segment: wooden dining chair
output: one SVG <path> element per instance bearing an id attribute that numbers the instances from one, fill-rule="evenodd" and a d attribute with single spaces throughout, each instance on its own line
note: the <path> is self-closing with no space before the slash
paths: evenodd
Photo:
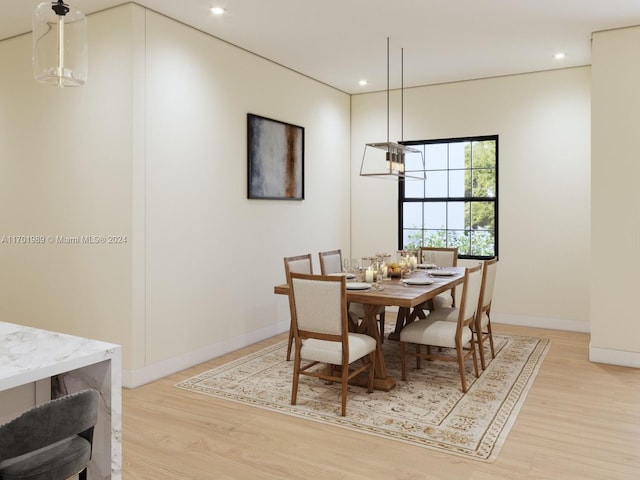
<path id="1" fill-rule="evenodd" d="M 456 267 L 458 258 L 458 248 L 432 247 L 420 247 L 419 252 L 419 263 L 426 264 L 434 264 L 439 267 Z M 448 292 L 444 292 L 436 296 L 430 304 L 431 309 L 446 308 L 455 306 L 455 288 Z"/>
<path id="2" fill-rule="evenodd" d="M 319 261 L 321 274 L 326 275 L 342 272 L 342 268 L 343 262 L 341 249 L 319 252 Z M 359 303 L 350 303 L 348 306 L 348 311 L 352 322 L 354 326 L 358 326 L 358 320 L 364 320 L 365 316 L 365 312 L 364 305 Z M 386 310 L 384 305 L 381 305 L 376 314 L 377 320 L 379 324 L 380 338 L 382 344 L 384 341 L 385 325 L 385 314 Z"/>
<path id="3" fill-rule="evenodd" d="M 349 380 L 364 372 L 368 372 L 368 393 L 373 391 L 376 345 L 376 340 L 368 335 L 349 332 L 346 293 L 346 280 L 345 276 L 315 275 L 289 272 L 288 279 L 291 291 L 289 297 L 292 322 L 296 347 L 295 352 L 291 404 L 296 405 L 300 374 L 318 378 L 331 382 L 339 382 L 341 386 L 341 415 L 346 416 L 347 387 Z M 326 364 L 327 368 L 316 367 L 320 364 Z M 356 365 L 353 365 L 357 360 L 363 360 Z"/>
<path id="4" fill-rule="evenodd" d="M 479 377 L 475 343 L 475 335 L 473 330 L 482 280 L 482 274 L 481 265 L 466 269 L 459 308 L 442 308 L 430 313 L 428 317 L 411 323 L 401 330 L 400 335 L 401 374 L 402 381 L 407 379 L 407 355 L 412 355 L 416 357 L 416 368 L 421 368 L 421 359 L 452 361 L 456 361 L 459 366 L 462 389 L 463 393 L 467 391 L 465 372 L 465 362 L 468 357 L 472 356 L 475 375 Z M 438 353 L 432 353 L 431 346 L 447 349 L 455 349 L 457 355 L 453 356 L 448 352 L 437 349 Z M 415 344 L 415 353 L 407 353 L 407 344 Z M 426 353 L 421 350 L 422 345 L 426 346 Z"/>
<path id="5" fill-rule="evenodd" d="M 311 274 L 313 273 L 312 258 L 311 252 L 307 254 L 299 255 L 284 258 L 285 277 L 288 284 L 289 274 L 292 273 L 300 273 Z M 290 325 L 288 341 L 287 354 L 286 359 L 290 362 L 292 347 L 294 342 L 293 325 L 293 320 L 291 317 L 290 321 Z"/>
<path id="6" fill-rule="evenodd" d="M 483 263 L 482 281 L 474 328 L 475 329 L 479 351 L 482 370 L 486 370 L 486 364 L 483 344 L 485 340 L 489 340 L 492 359 L 495 358 L 494 342 L 493 340 L 490 315 L 498 261 L 496 257 Z"/>

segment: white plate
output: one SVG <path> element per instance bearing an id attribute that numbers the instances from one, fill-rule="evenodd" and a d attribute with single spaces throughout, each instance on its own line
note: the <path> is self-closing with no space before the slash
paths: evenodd
<path id="1" fill-rule="evenodd" d="M 348 279 L 352 279 L 356 278 L 356 275 L 352 273 L 346 273 L 341 272 L 337 273 L 333 273 L 328 275 L 335 276 L 345 276 L 347 280 Z"/>
<path id="2" fill-rule="evenodd" d="M 434 283 L 433 279 L 427 278 L 410 278 L 402 280 L 405 284 L 410 285 L 429 285 Z"/>
<path id="3" fill-rule="evenodd" d="M 346 284 L 346 288 L 350 290 L 365 290 L 370 288 L 371 284 L 367 283 L 355 282 L 349 282 L 347 283 Z"/>
<path id="4" fill-rule="evenodd" d="M 437 268 L 437 265 L 433 264 L 418 264 L 417 267 L 419 269 L 433 269 Z"/>
<path id="5" fill-rule="evenodd" d="M 446 270 L 436 270 L 429 272 L 429 275 L 436 276 L 450 276 L 455 275 L 455 272 Z"/>

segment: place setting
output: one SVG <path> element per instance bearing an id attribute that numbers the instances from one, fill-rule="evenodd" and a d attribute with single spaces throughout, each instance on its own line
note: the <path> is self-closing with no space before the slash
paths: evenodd
<path id="1" fill-rule="evenodd" d="M 444 269 L 437 269 L 433 270 L 429 270 L 428 275 L 435 277 L 449 277 L 455 275 L 456 273 L 455 271 Z"/>
<path id="2" fill-rule="evenodd" d="M 434 283 L 434 280 L 430 278 L 420 276 L 422 277 L 407 278 L 403 278 L 401 281 L 404 285 L 409 286 L 421 286 L 430 285 Z"/>

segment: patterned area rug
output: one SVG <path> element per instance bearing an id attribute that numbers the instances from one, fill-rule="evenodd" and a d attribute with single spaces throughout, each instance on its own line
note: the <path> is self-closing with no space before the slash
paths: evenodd
<path id="1" fill-rule="evenodd" d="M 415 370 L 415 359 L 409 359 L 408 381 L 400 381 L 399 342 L 386 340 L 383 345 L 389 374 L 398 381 L 396 387 L 389 392 L 377 391 L 367 395 L 365 387 L 349 386 L 346 417 L 340 417 L 340 384 L 327 385 L 321 380 L 301 375 L 297 405 L 290 405 L 293 362 L 286 362 L 286 341 L 269 347 L 176 384 L 180 388 L 384 437 L 439 451 L 487 462 L 494 461 L 512 426 L 548 350 L 549 341 L 542 338 L 494 335 L 496 356 L 477 380 L 474 375 L 471 360 L 467 360 L 467 380 L 471 385 L 467 393 L 462 395 L 456 362 L 424 361 L 421 370 Z M 492 358 L 487 350 L 487 358 Z"/>

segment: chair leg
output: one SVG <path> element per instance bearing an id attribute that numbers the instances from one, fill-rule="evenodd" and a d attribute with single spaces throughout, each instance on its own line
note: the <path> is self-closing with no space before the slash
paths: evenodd
<path id="1" fill-rule="evenodd" d="M 78 476 L 78 479 L 81 480 L 87 480 L 87 468 L 86 468 L 80 472 Z"/>
<path id="2" fill-rule="evenodd" d="M 297 399 L 297 395 L 299 379 L 299 372 L 301 359 L 298 353 L 296 353 L 294 361 L 294 368 L 293 375 L 292 388 L 291 405 L 296 405 Z"/>
<path id="3" fill-rule="evenodd" d="M 486 370 L 486 365 L 484 351 L 484 338 L 483 333 L 481 328 L 476 328 L 477 334 L 477 341 L 479 349 L 480 358 L 482 370 Z"/>
<path id="4" fill-rule="evenodd" d="M 291 360 L 292 347 L 294 340 L 293 325 L 292 321 L 290 327 L 289 331 L 288 344 L 286 360 L 289 361 Z"/>
<path id="5" fill-rule="evenodd" d="M 479 378 L 479 373 L 477 360 L 476 351 L 476 343 L 475 341 L 473 331 L 472 334 L 472 338 L 471 336 L 470 344 L 472 355 L 474 370 L 474 371 L 476 378 Z"/>
<path id="6" fill-rule="evenodd" d="M 341 416 L 346 416 L 347 389 L 348 383 L 349 365 L 342 365 L 341 400 Z"/>
<path id="7" fill-rule="evenodd" d="M 462 392 L 465 393 L 467 391 L 465 374 L 464 355 L 463 346 L 456 342 L 456 348 L 460 373 L 461 382 L 462 386 Z"/>
<path id="8" fill-rule="evenodd" d="M 406 359 L 406 343 L 401 341 L 400 344 L 401 367 L 401 378 L 404 382 L 405 381 L 407 376 Z"/>
<path id="9" fill-rule="evenodd" d="M 493 358 L 495 358 L 495 354 L 493 338 L 492 333 L 491 321 L 488 312 L 487 315 L 489 320 L 487 326 L 487 333 L 489 338 L 492 357 Z"/>

